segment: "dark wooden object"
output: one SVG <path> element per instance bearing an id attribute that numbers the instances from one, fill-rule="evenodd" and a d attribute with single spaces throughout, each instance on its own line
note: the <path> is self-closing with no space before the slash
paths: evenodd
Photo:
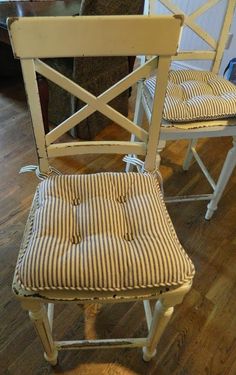
<path id="1" fill-rule="evenodd" d="M 56 1 L 36 1 L 32 2 L 24 1 L 12 1 L 0 2 L 0 30 L 1 28 L 0 39 L 1 41 L 5 41 L 9 40 L 8 35 L 3 31 L 7 29 L 6 23 L 7 17 L 13 17 L 34 16 L 32 17 L 41 16 L 66 16 L 79 14 L 81 4 L 81 0 L 58 0 Z"/>
<path id="2" fill-rule="evenodd" d="M 8 45 L 5 48 L 7 49 L 10 42 L 7 27 L 7 17 L 35 16 L 33 17 L 42 16 L 49 16 L 74 15 L 79 14 L 81 1 L 79 0 L 60 0 L 58 1 L 38 1 L 34 2 L 12 1 L 0 3 L 0 48 L 4 49 L 4 44 Z M 48 103 L 49 97 L 47 80 L 42 77 L 38 76 L 38 83 L 44 123 L 45 130 L 47 133 L 49 129 L 48 118 Z M 0 76 L 9 76 L 13 74 L 19 70 L 17 65 L 15 62 L 15 69 L 10 69 L 12 70 L 7 72 L 1 71 Z M 13 57 L 9 55 L 9 63 L 11 67 L 13 66 L 14 62 L 11 60 Z M 2 69 L 1 64 L 0 60 L 0 69 Z M 1 49 L 0 54 L 1 56 Z"/>

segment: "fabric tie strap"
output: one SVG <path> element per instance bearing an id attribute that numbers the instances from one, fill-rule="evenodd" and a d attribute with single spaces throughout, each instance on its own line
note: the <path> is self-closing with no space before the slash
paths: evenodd
<path id="1" fill-rule="evenodd" d="M 160 172 L 157 168 L 152 172 L 147 171 L 144 166 L 144 162 L 135 156 L 127 155 L 123 158 L 123 162 L 128 163 L 136 167 L 138 172 L 141 173 L 147 174 L 151 174 L 155 175 L 159 182 L 162 193 L 164 196 L 163 178 Z"/>
<path id="2" fill-rule="evenodd" d="M 22 167 L 19 172 L 20 174 L 23 173 L 31 172 L 35 172 L 36 176 L 41 180 L 44 180 L 48 178 L 51 174 L 62 175 L 62 173 L 53 167 L 50 166 L 49 168 L 49 172 L 47 173 L 42 173 L 39 168 L 39 166 L 35 165 L 28 165 L 23 167 Z"/>

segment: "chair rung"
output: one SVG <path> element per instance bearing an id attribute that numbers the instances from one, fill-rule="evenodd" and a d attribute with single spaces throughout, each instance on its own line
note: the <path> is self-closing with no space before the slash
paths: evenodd
<path id="1" fill-rule="evenodd" d="M 85 349 L 104 348 L 131 347 L 141 347 L 146 346 L 148 342 L 147 338 L 127 338 L 123 339 L 112 339 L 90 340 L 85 340 L 63 341 L 55 341 L 56 349 L 59 350 L 68 350 Z"/>
<path id="2" fill-rule="evenodd" d="M 193 195 L 179 196 L 167 197 L 163 200 L 167 203 L 184 202 L 189 201 L 206 200 L 211 200 L 213 195 L 214 194 L 204 194 L 200 195 Z"/>

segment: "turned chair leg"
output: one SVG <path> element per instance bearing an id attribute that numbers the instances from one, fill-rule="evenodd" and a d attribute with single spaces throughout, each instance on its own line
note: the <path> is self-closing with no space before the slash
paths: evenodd
<path id="1" fill-rule="evenodd" d="M 148 338 L 148 342 L 149 342 L 148 346 L 144 347 L 143 350 L 143 360 L 146 361 L 150 361 L 156 354 L 156 347 L 171 317 L 174 310 L 174 308 L 172 307 L 165 306 L 163 302 L 159 301 L 158 300 L 155 306 L 153 317 Z"/>
<path id="2" fill-rule="evenodd" d="M 234 137 L 233 140 L 233 146 L 229 151 L 226 158 L 222 169 L 218 180 L 214 191 L 213 197 L 209 203 L 207 207 L 207 211 L 205 217 L 206 220 L 212 219 L 211 218 L 214 212 L 217 208 L 218 203 L 222 195 L 228 181 L 231 175 L 236 164 L 236 137 Z"/>
<path id="3" fill-rule="evenodd" d="M 155 356 L 156 352 L 156 347 L 174 311 L 174 306 L 175 306 L 183 301 L 184 296 L 188 293 L 191 288 L 191 282 L 186 284 L 174 290 L 168 292 L 164 295 L 156 302 L 151 323 L 147 340 L 148 344 L 143 348 L 143 360 L 147 362 L 151 360 Z"/>
<path id="4" fill-rule="evenodd" d="M 33 323 L 37 333 L 41 341 L 42 345 L 44 349 L 44 356 L 47 361 L 52 365 L 56 365 L 57 364 L 57 360 L 58 352 L 55 347 L 52 336 L 52 332 L 50 326 L 47 313 L 46 310 L 45 305 L 42 304 L 37 302 L 38 303 L 32 303 L 29 312 L 30 319 L 31 319 Z"/>

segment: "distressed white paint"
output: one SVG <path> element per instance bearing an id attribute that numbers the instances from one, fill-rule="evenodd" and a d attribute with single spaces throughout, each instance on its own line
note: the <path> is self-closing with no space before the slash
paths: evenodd
<path id="1" fill-rule="evenodd" d="M 135 16 L 123 17 L 93 17 L 22 18 L 9 21 L 11 37 L 15 54 L 21 57 L 23 72 L 36 142 L 41 172 L 48 172 L 48 157 L 79 154 L 84 153 L 136 153 L 146 156 L 145 165 L 147 170 L 154 170 L 161 123 L 161 118 L 171 56 L 176 53 L 182 21 L 181 17 L 142 17 Z M 192 285 L 187 282 L 181 286 L 167 292 L 158 288 L 123 291 L 115 295 L 103 292 L 85 292 L 65 290 L 31 293 L 22 289 L 15 274 L 13 288 L 24 309 L 28 310 L 45 351 L 45 359 L 54 366 L 57 361 L 58 350 L 98 348 L 127 347 L 144 347 L 144 360 L 150 360 L 155 353 L 155 347 L 169 319 L 175 305 L 182 302 L 183 298 Z M 145 300 L 145 309 L 149 330 L 148 337 L 144 338 L 93 340 L 54 341 L 52 335 L 53 303 L 114 303 L 138 300 Z M 38 57 L 47 57 L 92 55 L 99 56 L 104 54 L 109 56 L 139 54 L 156 56 L 135 72 L 132 73 L 97 98 L 76 84 L 39 61 Z M 156 70 L 160 77 L 158 89 L 155 93 L 155 110 L 151 116 L 149 133 L 137 126 L 135 122 L 127 119 L 111 108 L 107 103 L 135 82 L 146 77 L 152 70 Z M 36 80 L 36 71 L 55 82 L 72 94 L 80 98 L 87 103 L 83 109 L 45 136 Z M 123 128 L 134 134 L 130 142 L 119 141 L 52 143 L 56 140 L 73 126 L 74 122 L 89 116 L 94 110 L 98 110 L 112 119 L 117 121 Z M 159 299 L 152 317 L 147 299 Z M 152 37 L 158 31 L 166 38 L 160 38 L 153 44 Z M 45 309 L 45 304 L 49 304 L 48 309 Z"/>
<path id="2" fill-rule="evenodd" d="M 158 29 L 155 15 L 151 18 L 142 16 L 123 16 L 122 20 L 117 16 L 81 16 L 70 19 L 67 17 L 56 17 L 52 23 L 52 17 L 37 17 L 39 23 L 35 24 L 35 17 L 28 17 L 12 18 L 8 19 L 8 25 L 11 32 L 9 37 L 13 36 L 12 45 L 15 56 L 22 58 L 33 58 L 37 56 L 38 58 L 61 57 L 86 56 L 117 56 L 128 55 L 133 56 L 145 54 L 146 55 L 154 55 L 158 54 L 162 55 L 175 54 L 176 51 L 177 39 L 173 36 L 178 34 L 179 26 L 179 21 L 174 21 L 172 17 L 158 16 Z M 165 42 L 161 39 L 152 40 L 151 36 L 156 34 L 157 30 L 162 35 L 166 35 L 167 41 Z M 169 33 L 174 37 L 169 39 Z M 138 20 L 140 27 L 136 27 Z M 73 35 L 75 43 L 72 43 Z M 71 40 L 70 44 L 67 40 Z M 114 46 L 116 47 L 115 53 Z"/>
<path id="3" fill-rule="evenodd" d="M 28 310 L 32 321 L 40 338 L 45 351 L 44 356 L 47 361 L 54 366 L 57 362 L 58 350 L 64 350 L 104 348 L 143 347 L 143 359 L 147 361 L 151 360 L 156 353 L 156 346 L 160 339 L 162 334 L 172 315 L 174 306 L 181 303 L 184 297 L 191 288 L 191 283 L 186 283 L 180 287 L 174 289 L 167 292 L 163 292 L 155 305 L 153 316 L 148 311 L 149 317 L 147 321 L 149 329 L 148 336 L 143 338 L 106 339 L 96 340 L 79 340 L 53 341 L 52 331 L 44 304 L 61 303 L 59 302 L 80 304 L 96 302 L 97 303 L 114 303 L 134 301 L 143 301 L 147 307 L 147 300 L 158 298 L 158 292 L 149 294 L 143 290 L 141 294 L 138 290 L 123 292 L 115 298 L 111 296 L 107 296 L 105 292 L 99 292 L 94 294 L 88 293 L 83 297 L 80 292 L 76 291 L 49 291 L 41 293 L 42 303 L 40 300 L 40 294 L 35 295 L 34 293 L 26 292 L 22 290 L 17 282 L 16 278 L 14 278 L 13 287 L 18 289 L 18 294 L 17 298 L 21 300 L 23 309 Z"/>

